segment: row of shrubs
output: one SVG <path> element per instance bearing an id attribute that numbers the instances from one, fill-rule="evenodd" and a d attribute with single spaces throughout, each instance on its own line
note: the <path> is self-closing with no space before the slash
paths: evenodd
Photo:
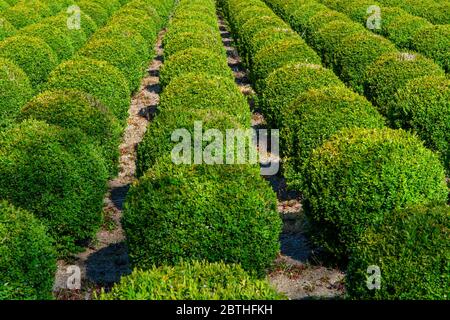
<path id="1" fill-rule="evenodd" d="M 140 43 L 145 46 L 145 55 L 139 56 L 139 64 L 142 76 L 144 64 L 153 56 L 150 41 L 154 42 L 157 33 L 167 19 L 173 2 L 161 0 L 157 1 L 135 0 L 126 4 L 113 14 L 107 25 L 93 34 L 88 43 L 77 53 L 77 57 L 61 64 L 50 74 L 48 82 L 42 87 L 46 89 L 23 107 L 14 125 L 0 133 L 0 198 L 10 203 L 2 202 L 0 213 L 1 219 L 0 230 L 3 241 L 0 246 L 0 252 L 11 258 L 0 264 L 0 297 L 7 299 L 45 299 L 50 297 L 54 277 L 55 259 L 82 250 L 83 243 L 94 235 L 101 223 L 103 203 L 108 178 L 117 172 L 118 147 L 130 98 L 129 76 L 114 66 L 116 57 L 144 49 L 135 44 Z M 101 50 L 97 51 L 90 45 L 95 42 L 106 51 L 111 50 L 109 46 L 101 46 L 109 41 L 115 42 L 115 55 L 104 54 Z M 22 228 L 20 223 L 30 222 L 29 228 Z M 34 241 L 33 246 L 27 244 Z M 125 46 L 124 52 L 119 51 Z"/>
<path id="2" fill-rule="evenodd" d="M 398 51 L 393 43 L 379 35 L 375 35 L 358 23 L 353 21 L 344 14 L 334 11 L 314 0 L 267 0 L 266 2 L 298 32 L 304 36 L 307 41 L 322 58 L 325 65 L 333 69 L 346 84 L 365 96 L 376 105 L 381 113 L 386 116 L 391 127 L 409 130 L 415 133 L 425 142 L 426 146 L 440 153 L 441 159 L 447 171 L 450 172 L 450 82 L 443 69 L 429 59 L 418 53 Z"/>
<path id="3" fill-rule="evenodd" d="M 270 52 L 282 62 L 258 85 L 259 103 L 270 124 L 280 129 L 281 147 L 284 163 L 284 172 L 291 188 L 304 192 L 304 208 L 311 240 L 324 251 L 339 262 L 348 264 L 347 289 L 350 298 L 392 298 L 401 299 L 436 298 L 445 299 L 448 293 L 448 233 L 450 208 L 446 204 L 448 189 L 446 185 L 444 169 L 435 153 L 427 149 L 417 137 L 405 131 L 385 128 L 383 119 L 366 99 L 348 89 L 331 71 L 309 61 L 310 47 L 298 45 L 284 55 L 279 49 L 283 43 L 297 37 L 261 0 L 223 0 L 222 6 L 252 74 L 259 74 L 257 57 Z M 367 269 L 371 265 L 380 266 L 383 277 L 381 290 L 369 290 L 366 283 Z M 288 7 L 293 1 L 283 1 L 285 11 L 296 17 L 307 11 L 303 6 Z M 256 52 L 252 52 L 255 43 L 259 43 Z M 258 37 L 267 34 L 265 42 Z M 422 270 L 417 275 L 411 276 L 417 270 Z M 429 252 L 431 245 L 437 251 Z M 422 232 L 428 230 L 433 236 Z"/>
<path id="4" fill-rule="evenodd" d="M 330 8 L 346 14 L 349 18 L 366 26 L 367 22 L 377 12 L 368 10 L 372 6 L 378 6 L 380 17 L 380 28 L 371 29 L 371 31 L 378 33 L 392 41 L 396 46 L 403 49 L 416 51 L 433 60 L 441 66 L 447 73 L 450 72 L 450 52 L 448 48 L 450 47 L 450 17 L 447 24 L 439 25 L 434 25 L 423 18 L 412 15 L 405 11 L 397 7 L 383 6 L 381 3 L 369 0 L 360 0 L 356 1 L 350 0 L 339 1 L 335 0 L 321 0 L 321 2 Z"/>
<path id="5" fill-rule="evenodd" d="M 279 236 L 281 229 L 281 220 L 278 214 L 276 196 L 266 181 L 260 177 L 258 165 L 177 164 L 172 161 L 171 152 L 176 143 L 171 140 L 172 132 L 182 128 L 193 134 L 195 121 L 200 121 L 203 127 L 202 132 L 213 128 L 224 134 L 226 129 L 244 129 L 250 127 L 250 112 L 248 103 L 235 84 L 233 74 L 227 64 L 227 60 L 218 25 L 214 0 L 180 0 L 173 14 L 163 41 L 165 61 L 160 73 L 161 84 L 163 89 L 157 115 L 149 127 L 143 140 L 139 145 L 137 163 L 139 179 L 129 190 L 125 203 L 122 224 L 125 231 L 130 258 L 135 270 L 132 275 L 126 277 L 108 293 L 102 293 L 100 299 L 272 299 L 280 297 L 266 281 L 256 279 L 265 275 L 266 268 L 270 266 L 279 251 Z"/>
<path id="6" fill-rule="evenodd" d="M 425 18 L 434 24 L 450 24 L 450 2 L 443 0 L 401 0 L 380 0 L 380 2 L 388 6 L 399 7 L 414 15 Z"/>

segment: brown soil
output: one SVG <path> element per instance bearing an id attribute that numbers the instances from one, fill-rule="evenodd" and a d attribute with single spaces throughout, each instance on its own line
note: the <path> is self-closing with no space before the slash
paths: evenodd
<path id="1" fill-rule="evenodd" d="M 275 176 L 265 177 L 270 183 L 278 198 L 278 209 L 283 221 L 283 231 L 280 238 L 281 244 L 281 253 L 274 263 L 273 269 L 269 276 L 269 280 L 276 289 L 284 294 L 290 299 L 321 299 L 339 298 L 345 293 L 343 284 L 344 274 L 339 270 L 322 266 L 308 242 L 304 232 L 304 218 L 301 201 L 301 194 L 287 190 L 284 177 L 280 174 Z M 248 97 L 249 104 L 253 113 L 251 125 L 255 128 L 266 128 L 266 122 L 254 102 L 255 93 L 248 78 L 248 71 L 244 67 L 238 52 L 234 46 L 234 41 L 224 20 L 219 12 L 219 22 L 223 43 L 227 52 L 229 66 L 233 71 L 238 85 L 242 93 Z"/>
<path id="2" fill-rule="evenodd" d="M 159 82 L 159 71 L 162 64 L 162 38 L 165 33 L 164 29 L 159 35 L 155 48 L 156 56 L 149 67 L 147 76 L 143 79 L 139 90 L 132 98 L 129 113 L 128 124 L 125 130 L 122 143 L 120 147 L 120 161 L 118 177 L 108 182 L 109 191 L 104 200 L 105 204 L 104 209 L 105 223 L 85 251 L 65 261 L 59 260 L 54 289 L 55 297 L 62 300 L 72 300 L 91 299 L 92 293 L 106 287 L 107 288 L 119 281 L 121 276 L 131 272 L 123 229 L 120 222 L 124 200 L 129 187 L 135 179 L 136 146 L 140 143 L 147 129 L 148 124 L 158 105 L 160 89 Z M 81 290 L 67 290 L 67 279 L 73 273 L 67 273 L 67 266 L 78 266 L 81 271 Z"/>

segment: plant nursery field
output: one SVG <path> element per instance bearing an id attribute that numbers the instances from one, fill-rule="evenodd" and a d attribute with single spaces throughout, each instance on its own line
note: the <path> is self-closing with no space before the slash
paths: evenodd
<path id="1" fill-rule="evenodd" d="M 0 0 L 0 300 L 290 300 L 313 299 L 384 300 L 449 300 L 450 294 L 450 1 L 443 0 Z"/>

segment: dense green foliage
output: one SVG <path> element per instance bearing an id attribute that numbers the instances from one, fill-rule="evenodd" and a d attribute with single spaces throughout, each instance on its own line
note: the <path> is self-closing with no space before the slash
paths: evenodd
<path id="1" fill-rule="evenodd" d="M 53 241 L 46 233 L 46 228 L 31 214 L 21 209 L 15 208 L 5 201 L 0 201 L 0 239 L 3 239 L 0 243 L 0 300 L 38 300 L 51 299 L 54 276 L 56 269 L 56 255 L 53 245 Z"/>
<path id="2" fill-rule="evenodd" d="M 98 298 L 102 300 L 278 300 L 284 298 L 271 287 L 267 280 L 254 279 L 238 265 L 232 264 L 200 262 L 196 261 L 190 263 L 182 262 L 175 266 L 163 266 L 158 268 L 154 267 L 147 271 L 136 270 L 130 275 L 122 278 L 120 283 L 115 285 L 109 293 L 102 293 Z"/>

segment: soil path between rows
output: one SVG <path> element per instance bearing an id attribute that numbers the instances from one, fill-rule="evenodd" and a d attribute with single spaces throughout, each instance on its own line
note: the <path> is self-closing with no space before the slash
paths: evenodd
<path id="1" fill-rule="evenodd" d="M 136 162 L 136 147 L 142 140 L 159 102 L 161 88 L 159 84 L 159 72 L 162 65 L 163 57 L 162 39 L 165 33 L 164 29 L 159 34 L 155 49 L 156 55 L 148 68 L 146 76 L 142 81 L 140 89 L 132 97 L 129 114 L 120 149 L 119 173 L 117 178 L 108 182 L 109 191 L 105 197 L 105 203 L 104 210 L 105 222 L 95 239 L 90 243 L 85 251 L 66 261 L 59 261 L 54 290 L 56 298 L 63 300 L 70 300 L 91 299 L 93 291 L 98 291 L 102 288 L 107 288 L 119 281 L 121 276 L 131 273 L 124 233 L 121 224 L 121 219 L 123 206 L 128 189 L 135 179 Z M 67 290 L 67 280 L 74 274 L 73 270 L 67 269 L 71 266 L 76 266 L 80 268 L 81 274 L 81 290 Z"/>

